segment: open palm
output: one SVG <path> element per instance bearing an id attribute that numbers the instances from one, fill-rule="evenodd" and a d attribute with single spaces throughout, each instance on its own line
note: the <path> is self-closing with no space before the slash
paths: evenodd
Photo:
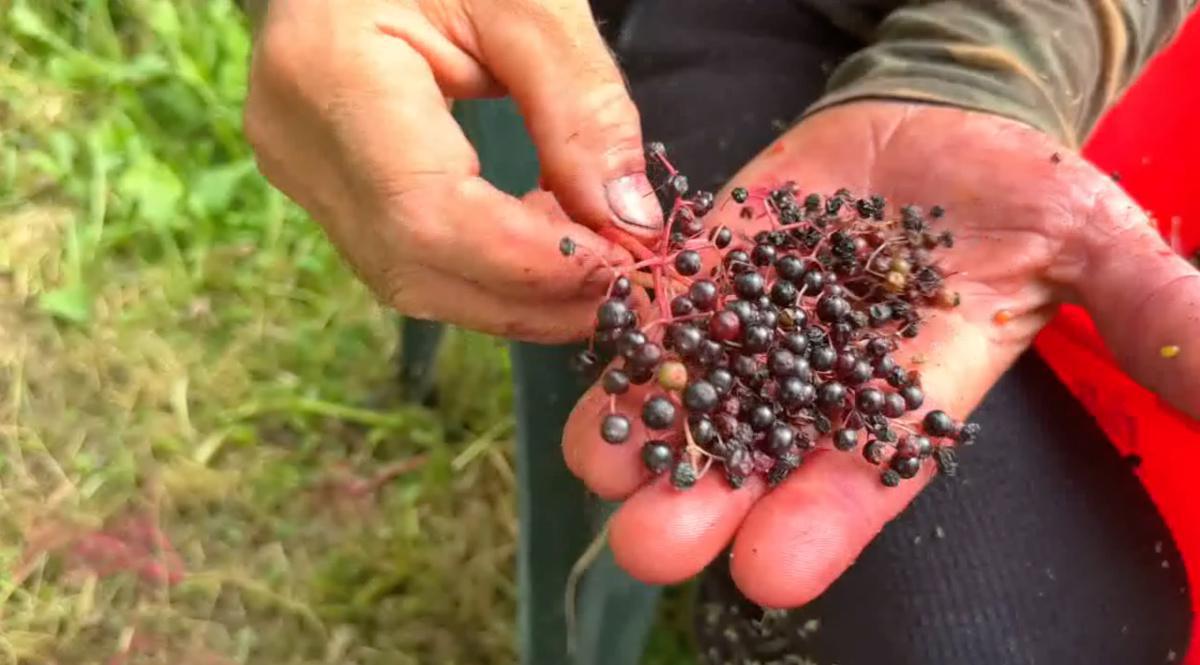
<path id="1" fill-rule="evenodd" d="M 960 308 L 932 313 L 920 337 L 898 352 L 898 358 L 919 367 L 929 404 L 965 418 L 1065 301 L 1086 306 L 1129 374 L 1189 414 L 1200 417 L 1200 345 L 1200 302 L 1200 274 L 1162 242 L 1144 214 L 1109 178 L 1042 133 L 998 117 L 948 108 L 883 102 L 860 102 L 822 111 L 787 133 L 738 174 L 732 184 L 771 185 L 794 179 L 803 192 L 831 193 L 841 187 L 884 196 L 893 204 L 941 205 L 958 242 L 943 258 L 949 286 L 963 295 Z M 822 592 L 933 475 L 930 469 L 894 490 L 880 486 L 877 472 L 858 456 L 816 450 L 782 485 L 769 491 L 759 478 L 734 491 L 719 474 L 708 474 L 687 492 L 674 489 L 666 478 L 653 479 L 641 462 L 638 446 L 612 446 L 601 441 L 598 424 L 608 408 L 608 396 L 595 387 L 576 406 L 563 437 L 567 465 L 602 498 L 626 500 L 611 524 L 610 541 L 618 562 L 636 577 L 650 583 L 675 583 L 695 575 L 732 543 L 732 576 L 749 599 L 770 607 L 798 607 Z M 713 216 L 729 226 L 747 225 L 732 207 Z M 620 397 L 634 411 L 647 392 L 636 387 Z M 1173 345 L 1181 348 L 1177 355 L 1161 353 Z"/>

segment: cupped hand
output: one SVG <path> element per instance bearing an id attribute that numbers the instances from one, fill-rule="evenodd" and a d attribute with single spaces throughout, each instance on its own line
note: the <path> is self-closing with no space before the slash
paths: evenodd
<path id="1" fill-rule="evenodd" d="M 999 117 L 948 108 L 884 102 L 858 102 L 825 110 L 804 121 L 763 152 L 732 180 L 734 185 L 775 186 L 794 179 L 802 192 L 832 193 L 839 188 L 885 196 L 891 205 L 944 206 L 944 226 L 956 235 L 955 248 L 942 252 L 948 287 L 962 294 L 959 308 L 932 311 L 921 335 L 899 351 L 896 358 L 919 369 L 930 406 L 964 419 L 1052 316 L 1060 302 L 1076 302 L 1087 308 L 1126 371 L 1189 415 L 1200 417 L 1200 273 L 1165 245 L 1145 215 L 1110 179 L 1044 134 Z M 759 479 L 733 491 L 719 473 L 708 473 L 691 490 L 675 490 L 666 477 L 652 478 L 640 461 L 640 422 L 626 445 L 608 445 L 598 436 L 599 421 L 607 411 L 608 397 L 595 387 L 576 406 L 563 437 L 567 465 L 601 497 L 626 500 L 611 522 L 610 541 L 618 562 L 634 576 L 649 583 L 675 583 L 697 574 L 732 542 L 732 575 L 747 597 L 768 607 L 794 607 L 808 602 L 833 582 L 888 521 L 896 516 L 934 474 L 930 465 L 917 479 L 890 490 L 879 483 L 879 472 L 858 455 L 817 450 L 781 485 L 769 491 Z M 636 387 L 618 398 L 625 412 L 636 413 L 647 391 Z M 723 224 L 746 227 L 733 204 L 716 215 Z M 1173 358 L 1163 348 L 1181 347 Z"/>
<path id="2" fill-rule="evenodd" d="M 662 223 L 662 211 L 649 192 L 638 115 L 584 0 L 273 0 L 256 40 L 245 126 L 265 176 L 317 218 L 359 276 L 385 301 L 403 313 L 526 340 L 561 341 L 580 337 L 588 327 L 594 304 L 609 280 L 605 264 L 628 262 L 629 254 L 600 235 L 615 225 L 632 234 L 653 235 Z M 517 101 L 539 153 L 543 181 L 556 198 L 519 200 L 499 192 L 479 177 L 478 157 L 450 113 L 451 100 L 492 96 L 507 92 Z M 557 244 L 567 234 L 584 250 L 564 262 Z M 553 213 L 560 205 L 574 222 Z"/>

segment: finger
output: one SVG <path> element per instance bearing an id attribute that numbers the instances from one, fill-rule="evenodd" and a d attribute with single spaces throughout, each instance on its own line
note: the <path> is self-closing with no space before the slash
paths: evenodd
<path id="1" fill-rule="evenodd" d="M 752 509 L 738 533 L 732 550 L 731 573 L 740 590 L 750 599 L 766 607 L 793 607 L 802 605 L 821 593 L 847 568 L 887 522 L 897 515 L 933 476 L 929 468 L 892 490 L 880 484 L 880 470 L 862 459 L 861 448 L 849 453 L 826 451 L 813 454 L 782 484 L 763 497 Z M 982 316 L 986 306 L 971 308 L 964 302 L 964 312 L 947 313 L 931 319 L 921 340 L 900 352 L 897 359 L 909 360 L 909 352 L 930 359 L 918 367 L 927 397 L 924 409 L 939 408 L 960 419 L 969 413 L 1020 351 L 1020 345 L 998 344 L 987 328 L 967 321 Z M 920 411 L 908 419 L 919 424 Z"/>
<path id="2" fill-rule="evenodd" d="M 746 514 L 765 491 L 765 485 L 760 478 L 749 479 L 741 489 L 732 490 L 719 473 L 709 471 L 692 488 L 682 491 L 674 488 L 666 476 L 638 491 L 618 509 L 610 525 L 609 542 L 617 563 L 633 577 L 647 584 L 673 584 L 681 582 L 699 573 L 720 554 L 733 536 Z"/>
<path id="3" fill-rule="evenodd" d="M 627 91 L 624 80 L 595 25 L 588 4 L 580 0 L 474 0 L 469 7 L 482 59 L 512 94 L 526 120 L 540 157 L 544 179 L 572 218 L 596 228 L 613 223 L 636 235 L 655 236 L 663 226 L 663 213 L 647 179 L 639 115 Z"/>
<path id="4" fill-rule="evenodd" d="M 1072 283 L 1080 300 L 1093 316 L 1099 330 L 1125 370 L 1135 379 L 1192 417 L 1200 418 L 1200 272 L 1170 249 L 1140 209 L 1123 194 L 1115 192 L 1101 198 L 1087 228 L 1085 268 Z"/>
<path id="5" fill-rule="evenodd" d="M 396 285 L 387 298 L 387 302 L 398 311 L 413 318 L 440 321 L 477 331 L 510 339 L 541 343 L 564 343 L 581 339 L 591 329 L 596 305 L 593 299 L 550 301 L 529 301 L 504 296 L 433 268 L 417 266 L 411 271 L 401 271 L 391 276 Z"/>

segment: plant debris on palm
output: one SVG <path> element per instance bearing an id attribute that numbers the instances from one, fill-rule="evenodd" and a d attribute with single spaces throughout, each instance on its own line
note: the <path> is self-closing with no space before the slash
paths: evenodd
<path id="1" fill-rule="evenodd" d="M 636 256 L 637 263 L 618 270 L 606 298 L 598 307 L 591 345 L 576 361 L 584 372 L 607 366 L 600 383 L 610 398 L 609 414 L 602 420 L 600 435 L 611 445 L 629 445 L 638 418 L 649 435 L 639 443 L 646 467 L 683 490 L 716 465 L 735 489 L 756 474 L 778 485 L 815 449 L 858 450 L 866 462 L 882 468 L 880 481 L 889 487 L 918 475 L 927 460 L 948 476 L 957 469 L 956 443 L 972 444 L 979 432 L 978 425 L 958 422 L 941 410 L 927 410 L 919 372 L 903 364 L 896 354 L 902 341 L 919 336 L 925 314 L 932 308 L 956 308 L 960 296 L 947 288 L 937 252 L 954 246 L 954 234 L 934 228 L 945 211 L 905 206 L 895 216 L 882 196 L 857 197 L 845 188 L 827 195 L 802 191 L 796 183 L 733 189 L 723 205 L 737 205 L 746 224 L 763 228 L 752 235 L 705 221 L 718 204 L 710 191 L 690 192 L 687 180 L 667 159 L 662 143 L 648 145 L 650 165 L 660 171 L 669 224 L 661 237 L 647 247 L 627 237 L 615 237 Z M 635 385 L 655 386 L 634 413 L 623 411 L 618 397 Z M 639 315 L 632 295 L 641 288 L 652 304 Z M 564 238 L 563 254 L 574 252 L 575 244 Z"/>

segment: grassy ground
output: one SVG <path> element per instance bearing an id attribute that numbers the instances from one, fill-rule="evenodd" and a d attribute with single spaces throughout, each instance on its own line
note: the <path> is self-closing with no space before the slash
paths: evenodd
<path id="1" fill-rule="evenodd" d="M 513 663 L 513 551 L 515 539 L 508 389 L 475 392 L 461 386 L 507 386 L 507 357 L 498 341 L 454 332 L 442 358 L 442 402 L 435 410 L 398 405 L 390 362 L 396 327 L 338 261 L 316 227 L 258 177 L 239 128 L 249 42 L 242 18 L 230 0 L 0 0 L 0 402 L 0 663 L 428 663 Z M 677 639 L 659 634 L 660 655 L 675 651 Z"/>

